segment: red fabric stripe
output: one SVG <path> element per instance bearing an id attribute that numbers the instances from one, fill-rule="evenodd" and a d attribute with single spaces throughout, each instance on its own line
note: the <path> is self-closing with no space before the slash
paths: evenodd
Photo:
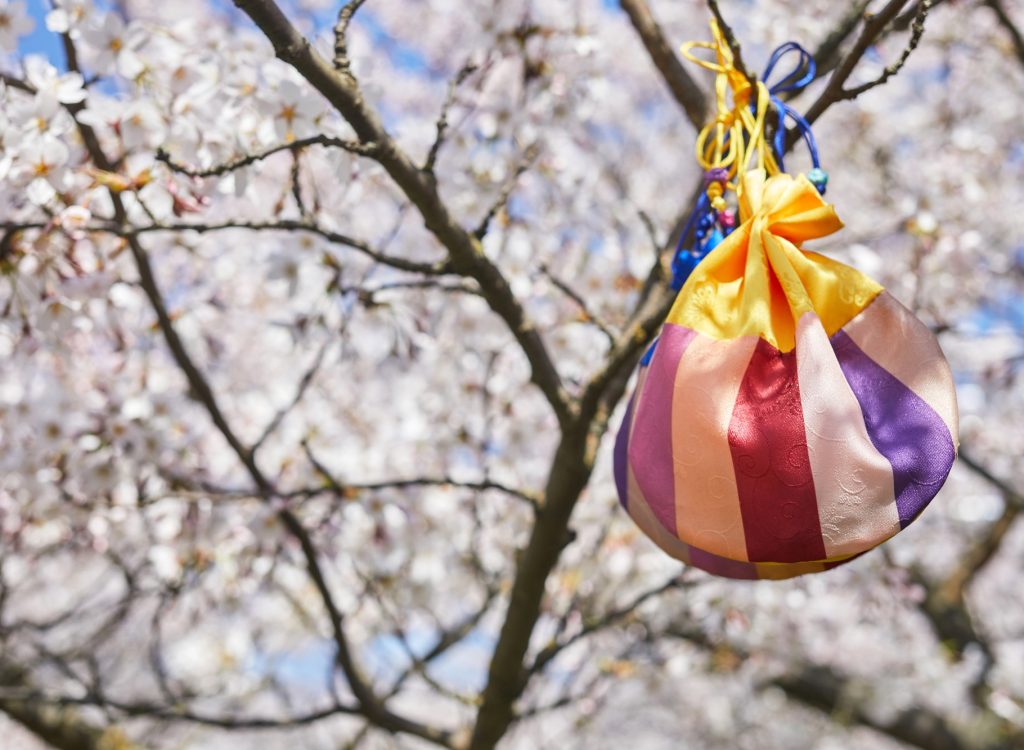
<path id="1" fill-rule="evenodd" d="M 820 560 L 826 558 L 808 454 L 798 380 L 795 350 L 784 354 L 763 340 L 759 340 L 740 387 L 729 428 L 729 438 L 749 559 L 756 562 L 796 562 Z"/>

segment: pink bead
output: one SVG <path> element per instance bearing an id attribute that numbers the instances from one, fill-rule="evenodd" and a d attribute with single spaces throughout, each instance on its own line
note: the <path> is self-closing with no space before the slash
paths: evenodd
<path id="1" fill-rule="evenodd" d="M 726 210 L 719 213 L 718 218 L 719 223 L 721 224 L 723 228 L 731 228 L 735 225 L 736 221 L 735 213 L 731 210 Z"/>

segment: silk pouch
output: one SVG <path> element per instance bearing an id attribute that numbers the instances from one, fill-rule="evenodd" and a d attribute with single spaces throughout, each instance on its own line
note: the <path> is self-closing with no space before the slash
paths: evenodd
<path id="1" fill-rule="evenodd" d="M 953 375 L 932 332 L 881 286 L 857 270 L 800 246 L 804 241 L 832 234 L 843 225 L 807 177 L 754 169 L 744 174 L 738 194 L 739 225 L 699 263 L 685 282 L 659 336 L 642 359 L 635 388 L 614 447 L 614 471 L 620 501 L 639 528 L 669 555 L 715 574 L 740 579 L 783 578 L 831 569 L 871 549 L 910 525 L 941 488 L 956 457 L 958 418 Z"/>

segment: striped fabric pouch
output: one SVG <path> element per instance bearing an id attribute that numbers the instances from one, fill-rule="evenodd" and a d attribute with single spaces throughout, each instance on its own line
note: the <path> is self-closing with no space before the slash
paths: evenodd
<path id="1" fill-rule="evenodd" d="M 804 241 L 832 234 L 843 225 L 808 177 L 753 169 L 740 177 L 737 226 L 706 255 L 688 276 L 657 339 L 642 359 L 637 382 L 614 448 L 614 471 L 621 503 L 642 531 L 671 556 L 718 575 L 744 579 L 779 579 L 833 568 L 875 547 L 913 522 L 942 486 L 957 455 L 958 415 L 952 373 L 931 330 L 877 283 L 851 267 L 801 247 Z"/>

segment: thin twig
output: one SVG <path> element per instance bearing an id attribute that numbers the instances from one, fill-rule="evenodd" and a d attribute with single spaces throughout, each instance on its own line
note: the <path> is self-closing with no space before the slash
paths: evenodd
<path id="1" fill-rule="evenodd" d="M 310 221 L 290 219 L 281 219 L 269 222 L 229 221 L 214 223 L 191 222 L 157 223 L 140 226 L 121 227 L 114 223 L 94 223 L 77 230 L 83 233 L 107 233 L 126 238 L 153 233 L 176 233 L 195 232 L 200 234 L 223 231 L 240 230 L 259 232 L 308 232 L 319 236 L 332 244 L 342 245 L 358 251 L 376 262 L 399 270 L 431 276 L 442 276 L 455 273 L 447 261 L 431 263 L 413 261 L 384 253 L 362 240 L 324 228 Z M 65 231 L 52 221 L 20 221 L 16 222 L 0 222 L 0 230 L 5 231 L 7 237 L 12 237 L 18 232 L 33 229 L 48 231 Z"/>
<path id="2" fill-rule="evenodd" d="M 351 153 L 370 157 L 376 152 L 376 145 L 372 143 L 362 143 L 321 134 L 287 143 L 277 145 L 261 152 L 245 155 L 221 164 L 203 169 L 196 169 L 173 161 L 168 153 L 162 149 L 157 151 L 155 159 L 165 164 L 174 172 L 195 178 L 204 178 L 224 175 L 253 164 L 283 151 L 297 152 L 314 145 L 342 149 Z"/>
<path id="3" fill-rule="evenodd" d="M 499 194 L 477 226 L 472 235 L 481 241 L 489 230 L 491 223 L 500 210 L 505 207 L 517 185 L 519 178 L 529 169 L 539 152 L 536 147 L 530 146 L 522 157 L 512 176 L 506 181 Z"/>
<path id="4" fill-rule="evenodd" d="M 334 31 L 335 38 L 334 57 L 334 68 L 351 79 L 351 71 L 347 38 L 348 28 L 356 12 L 367 0 L 349 0 L 340 9 Z"/>
<path id="5" fill-rule="evenodd" d="M 355 294 L 364 305 L 371 306 L 378 304 L 376 296 L 386 292 L 400 290 L 436 290 L 445 293 L 462 294 L 481 296 L 480 288 L 474 284 L 465 282 L 447 282 L 441 279 L 426 278 L 384 283 L 371 287 L 352 285 L 339 285 L 334 288 L 340 294 Z"/>
<path id="6" fill-rule="evenodd" d="M 277 429 L 287 416 L 301 401 L 306 392 L 314 380 L 324 360 L 329 346 L 334 343 L 332 339 L 327 339 L 321 346 L 309 368 L 305 371 L 300 380 L 292 399 L 284 406 L 277 411 L 273 419 L 269 422 L 251 448 L 251 452 L 255 455 L 266 441 Z"/>
<path id="7" fill-rule="evenodd" d="M 918 5 L 911 27 L 911 34 L 907 44 L 897 61 L 884 69 L 882 73 L 875 79 L 852 88 L 842 90 L 840 100 L 846 100 L 853 99 L 870 90 L 885 83 L 902 69 L 911 55 L 917 48 L 924 33 L 924 22 L 933 4 L 932 0 L 922 0 Z"/>
<path id="8" fill-rule="evenodd" d="M 36 88 L 23 79 L 22 79 L 0 71 L 0 80 L 9 87 L 31 94 L 36 94 Z"/>
<path id="9" fill-rule="evenodd" d="M 917 0 L 917 2 L 897 17 L 893 23 L 892 29 L 896 31 L 906 31 L 911 25 L 919 10 L 920 6 L 925 0 Z M 933 10 L 946 0 L 931 0 L 931 7 Z"/>
<path id="10" fill-rule="evenodd" d="M 824 90 L 805 113 L 805 119 L 812 124 L 832 105 L 844 99 L 844 85 L 866 52 L 877 40 L 886 28 L 911 0 L 890 0 L 878 13 L 866 18 L 863 29 L 849 52 L 837 65 Z M 792 129 L 787 136 L 787 147 L 795 142 L 800 136 Z"/>
<path id="11" fill-rule="evenodd" d="M 292 163 L 290 173 L 290 177 L 291 193 L 297 207 L 299 215 L 302 220 L 309 220 L 309 213 L 302 190 L 301 151 L 292 151 Z"/>
<path id="12" fill-rule="evenodd" d="M 314 223 L 300 220 L 280 219 L 270 222 L 227 221 L 218 223 L 192 223 L 154 224 L 138 227 L 126 228 L 119 233 L 123 236 L 136 236 L 156 232 L 182 232 L 193 231 L 199 233 L 205 233 L 237 229 L 253 231 L 291 231 L 308 232 L 319 236 L 331 243 L 343 245 L 358 251 L 377 262 L 400 270 L 434 276 L 453 273 L 449 263 L 445 261 L 430 263 L 412 261 L 396 256 L 383 254 L 364 241 L 322 227 Z"/>
<path id="13" fill-rule="evenodd" d="M 308 441 L 303 441 L 302 446 L 308 461 L 325 482 L 329 491 L 341 498 L 351 499 L 365 492 L 372 492 L 390 489 L 404 489 L 422 487 L 449 487 L 479 491 L 498 491 L 528 503 L 534 511 L 538 511 L 542 504 L 542 499 L 539 495 L 488 479 L 480 481 L 457 480 L 448 476 L 434 477 L 420 477 L 372 482 L 353 483 L 345 482 L 336 477 L 314 453 Z M 302 490 L 289 494 L 293 496 L 301 494 L 310 496 L 321 493 L 322 489 Z"/>
<path id="14" fill-rule="evenodd" d="M 606 337 L 611 345 L 615 344 L 616 334 L 602 319 L 590 309 L 585 299 L 567 283 L 559 278 L 550 270 L 546 264 L 542 264 L 539 268 L 540 273 L 546 277 L 552 284 L 575 303 L 580 309 L 586 321 L 591 323 L 600 330 L 602 334 Z"/>
<path id="15" fill-rule="evenodd" d="M 446 137 L 449 126 L 448 115 L 455 102 L 456 95 L 458 88 L 477 68 L 475 64 L 466 62 L 449 83 L 445 100 L 436 123 L 436 135 L 423 167 L 424 171 L 432 174 L 435 168 L 438 155 Z"/>
<path id="16" fill-rule="evenodd" d="M 549 644 L 539 652 L 527 671 L 531 674 L 539 673 L 559 654 L 574 643 L 599 631 L 615 625 L 635 614 L 638 608 L 649 600 L 669 591 L 692 585 L 692 580 L 686 579 L 686 573 L 682 573 L 669 579 L 662 584 L 639 594 L 622 606 L 590 619 L 573 635 L 556 643 Z"/>

